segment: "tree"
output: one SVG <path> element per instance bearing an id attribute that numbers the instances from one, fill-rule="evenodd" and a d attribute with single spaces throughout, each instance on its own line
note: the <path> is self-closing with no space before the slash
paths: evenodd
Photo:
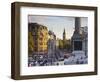
<path id="1" fill-rule="evenodd" d="M 69 40 L 67 40 L 67 44 L 66 45 L 67 51 L 71 51 L 71 41 Z"/>
<path id="2" fill-rule="evenodd" d="M 61 40 L 59 40 L 59 49 L 63 49 L 63 41 Z"/>

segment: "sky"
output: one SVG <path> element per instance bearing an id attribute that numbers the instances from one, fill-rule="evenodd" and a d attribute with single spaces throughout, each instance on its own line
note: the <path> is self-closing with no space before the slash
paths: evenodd
<path id="1" fill-rule="evenodd" d="M 29 15 L 28 18 L 28 22 L 31 23 L 36 23 L 41 24 L 47 27 L 49 31 L 50 30 L 53 31 L 55 34 L 57 38 L 62 39 L 63 35 L 64 28 L 65 28 L 66 34 L 66 39 L 70 39 L 73 34 L 75 26 L 75 17 L 61 16 L 53 16 L 39 15 Z M 81 20 L 81 27 L 87 26 L 88 24 L 88 18 L 86 17 L 82 17 L 80 18 Z"/>

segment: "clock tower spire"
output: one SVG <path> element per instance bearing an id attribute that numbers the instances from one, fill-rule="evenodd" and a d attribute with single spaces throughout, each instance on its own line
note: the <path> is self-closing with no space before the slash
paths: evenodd
<path id="1" fill-rule="evenodd" d="M 64 29 L 63 36 L 63 40 L 66 40 L 66 36 L 65 27 Z"/>

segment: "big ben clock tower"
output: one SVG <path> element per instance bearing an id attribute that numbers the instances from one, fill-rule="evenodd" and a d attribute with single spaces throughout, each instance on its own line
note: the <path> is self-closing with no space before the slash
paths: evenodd
<path id="1" fill-rule="evenodd" d="M 65 27 L 64 29 L 63 36 L 63 40 L 66 40 L 66 36 Z"/>
<path id="2" fill-rule="evenodd" d="M 66 34 L 65 29 L 64 27 L 63 38 L 63 48 L 67 47 L 66 46 Z"/>

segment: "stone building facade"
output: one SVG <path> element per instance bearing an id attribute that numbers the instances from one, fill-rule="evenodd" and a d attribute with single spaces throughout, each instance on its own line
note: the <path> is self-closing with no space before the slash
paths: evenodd
<path id="1" fill-rule="evenodd" d="M 48 50 L 48 45 L 47 45 L 47 42 L 48 42 L 48 30 L 46 26 L 41 25 L 37 23 L 30 23 L 28 24 L 28 33 L 29 33 L 29 37 L 28 38 L 29 40 L 31 39 L 31 41 L 28 41 L 29 42 L 28 45 L 31 45 L 31 46 L 29 46 L 29 49 L 31 49 L 30 47 L 32 47 L 32 50 L 34 53 L 43 54 L 47 53 L 47 50 Z M 32 44 L 33 44 L 33 47 Z M 30 37 L 31 36 L 31 37 Z"/>

